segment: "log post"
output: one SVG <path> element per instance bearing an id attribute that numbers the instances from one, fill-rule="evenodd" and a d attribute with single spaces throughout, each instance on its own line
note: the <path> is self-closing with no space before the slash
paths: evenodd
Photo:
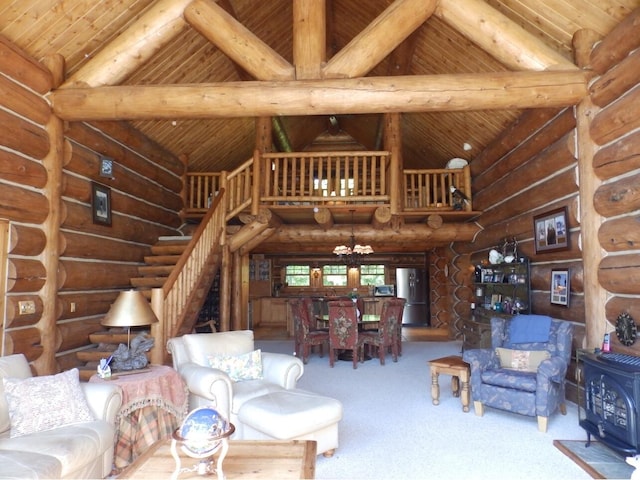
<path id="1" fill-rule="evenodd" d="M 165 350 L 165 346 L 168 339 L 166 336 L 166 328 L 164 316 L 164 290 L 161 288 L 153 288 L 151 291 L 151 307 L 156 316 L 160 321 L 150 326 L 150 333 L 154 340 L 154 344 L 150 352 L 150 361 L 154 364 L 164 364 L 164 360 L 166 355 Z"/>
<path id="2" fill-rule="evenodd" d="M 227 331 L 231 330 L 231 324 L 230 320 L 231 316 L 231 288 L 232 260 L 230 250 L 227 244 L 221 246 L 222 253 L 221 257 L 222 259 L 220 267 L 220 331 Z"/>
<path id="3" fill-rule="evenodd" d="M 62 166 L 64 162 L 64 126 L 62 120 L 55 115 L 51 115 L 45 127 L 50 141 L 50 150 L 42 162 L 47 172 L 47 184 L 44 189 L 44 193 L 49 203 L 48 214 L 43 226 L 46 239 L 46 247 L 42 259 L 46 274 L 45 282 L 40 294 L 43 304 L 43 310 L 41 319 L 38 325 L 41 335 L 42 355 L 33 363 L 39 375 L 43 375 L 56 373 L 58 369 L 55 355 L 57 350 L 58 332 L 57 323 L 59 312 L 56 312 L 58 284 L 60 241 L 62 178 Z M 63 56 L 57 55 L 47 57 L 45 61 L 56 82 L 61 82 L 64 78 L 65 67 Z M 53 87 L 58 87 L 60 83 L 56 83 Z"/>
<path id="4" fill-rule="evenodd" d="M 314 0 L 295 0 L 293 4 L 293 55 L 296 79 L 316 79 L 321 78 L 321 65 L 326 59 L 326 2 Z"/>
<path id="5" fill-rule="evenodd" d="M 231 320 L 232 330 L 242 330 L 242 311 L 243 309 L 241 303 L 242 293 L 241 283 L 242 285 L 242 258 L 239 252 L 235 252 L 231 253 L 231 262 L 233 265 L 232 271 L 231 306 Z"/>
<path id="6" fill-rule="evenodd" d="M 585 348 L 598 347 L 601 343 L 605 332 L 609 331 L 609 326 L 599 319 L 606 318 L 605 306 L 607 297 L 607 293 L 600 283 L 598 277 L 598 269 L 600 262 L 604 256 L 604 252 L 598 240 L 598 231 L 602 222 L 602 218 L 594 208 L 581 208 L 581 230 L 585 311 L 591 316 L 586 321 L 586 343 Z M 579 196 L 581 205 L 591 205 L 596 191 L 601 182 L 593 171 L 593 158 L 597 148 L 590 135 L 590 128 L 597 109 L 591 101 L 590 97 L 586 97 L 576 106 L 578 145 L 578 156 Z M 586 30 L 578 30 L 574 36 L 573 42 L 577 64 L 581 67 L 588 67 L 590 53 L 598 38 L 594 32 Z"/>
<path id="7" fill-rule="evenodd" d="M 397 215 L 400 211 L 401 207 L 400 203 L 404 193 L 401 182 L 402 182 L 401 173 L 403 167 L 401 143 L 402 144 L 400 120 L 400 114 L 397 113 L 393 114 L 389 113 L 384 115 L 385 119 L 384 144 L 385 150 L 391 151 L 389 170 L 389 181 L 390 211 L 391 215 Z"/>

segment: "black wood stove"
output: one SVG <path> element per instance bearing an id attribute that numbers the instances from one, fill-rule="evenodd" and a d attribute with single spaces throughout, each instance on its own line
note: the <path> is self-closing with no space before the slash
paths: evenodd
<path id="1" fill-rule="evenodd" d="M 580 426 L 586 430 L 589 444 L 592 434 L 601 442 L 624 456 L 631 456 L 640 453 L 640 415 L 638 409 L 640 398 L 640 357 L 614 353 L 599 353 L 580 356 L 584 366 L 584 415 L 580 415 Z"/>

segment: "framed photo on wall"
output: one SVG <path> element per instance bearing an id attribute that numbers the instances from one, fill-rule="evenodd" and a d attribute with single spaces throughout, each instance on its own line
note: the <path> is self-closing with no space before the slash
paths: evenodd
<path id="1" fill-rule="evenodd" d="M 111 226 L 112 219 L 111 208 L 111 189 L 103 185 L 93 182 L 92 183 L 92 202 L 93 222 L 96 224 Z"/>
<path id="2" fill-rule="evenodd" d="M 533 222 L 534 222 L 535 248 L 536 253 L 542 253 L 569 249 L 569 234 L 567 224 L 567 211 L 566 207 L 562 207 L 534 217 Z"/>
<path id="3" fill-rule="evenodd" d="M 551 275 L 551 297 L 550 299 L 551 303 L 568 307 L 569 306 L 570 292 L 570 284 L 569 269 L 563 270 L 552 270 Z"/>

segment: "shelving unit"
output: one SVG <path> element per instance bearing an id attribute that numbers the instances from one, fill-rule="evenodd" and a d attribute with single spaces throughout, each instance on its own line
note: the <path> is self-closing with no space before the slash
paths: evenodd
<path id="1" fill-rule="evenodd" d="M 490 318 L 495 317 L 509 318 L 518 313 L 526 314 L 530 313 L 531 304 L 530 285 L 530 271 L 528 259 L 523 259 L 523 261 L 510 263 L 501 263 L 480 267 L 476 274 L 478 281 L 474 283 L 475 299 L 470 318 L 463 321 L 462 330 L 464 338 L 463 349 L 480 348 L 489 348 L 491 345 Z"/>

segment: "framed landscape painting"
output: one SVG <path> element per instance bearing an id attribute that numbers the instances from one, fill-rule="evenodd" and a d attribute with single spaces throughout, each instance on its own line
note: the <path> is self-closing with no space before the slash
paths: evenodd
<path id="1" fill-rule="evenodd" d="M 535 249 L 536 253 L 540 253 L 564 250 L 569 249 L 569 235 L 567 225 L 567 211 L 566 207 L 562 207 L 534 217 L 534 221 Z"/>

